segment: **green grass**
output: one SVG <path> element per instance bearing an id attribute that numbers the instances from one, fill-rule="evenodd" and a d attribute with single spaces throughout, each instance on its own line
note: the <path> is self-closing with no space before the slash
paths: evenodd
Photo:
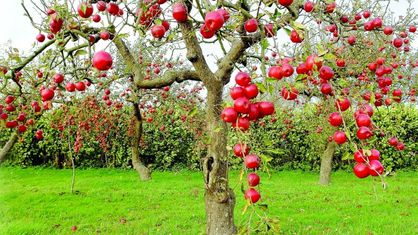
<path id="1" fill-rule="evenodd" d="M 71 225 L 77 225 L 79 234 L 200 234 L 204 232 L 205 219 L 203 193 L 203 181 L 199 172 L 154 172 L 152 181 L 140 183 L 134 171 L 106 169 L 77 170 L 76 187 L 78 194 L 70 194 L 71 170 L 0 168 L 0 234 L 72 234 Z M 326 187 L 317 185 L 317 174 L 287 171 L 273 173 L 269 180 L 266 175 L 262 175 L 262 197 L 269 206 L 269 214 L 279 217 L 282 233 L 288 234 L 418 234 L 418 172 L 401 172 L 387 179 L 389 186 L 385 191 L 370 178 L 363 180 L 356 179 L 352 174 L 344 172 L 333 173 L 333 185 Z M 242 210 L 245 202 L 237 184 L 239 176 L 237 172 L 232 172 L 231 183 L 237 195 L 236 222 L 240 222 L 242 218 Z"/>

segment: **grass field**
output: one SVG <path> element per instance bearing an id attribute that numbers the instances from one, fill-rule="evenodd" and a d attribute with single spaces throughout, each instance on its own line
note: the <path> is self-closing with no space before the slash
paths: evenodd
<path id="1" fill-rule="evenodd" d="M 71 170 L 0 168 L 0 234 L 72 234 L 71 226 L 76 225 L 78 234 L 204 234 L 205 219 L 202 181 L 200 172 L 154 172 L 152 181 L 140 183 L 134 171 L 107 169 L 78 170 L 76 181 L 77 194 L 70 194 Z M 349 173 L 341 172 L 334 173 L 332 185 L 325 187 L 317 185 L 317 174 L 311 173 L 285 171 L 273 173 L 269 180 L 266 175 L 262 175 L 262 196 L 269 205 L 269 213 L 279 217 L 282 234 L 418 234 L 418 172 L 401 172 L 387 179 L 389 189 L 383 190 L 378 182 L 374 182 L 371 178 L 359 180 Z M 231 177 L 232 185 L 237 193 L 236 222 L 241 222 L 244 201 L 238 185 L 238 172 L 232 172 Z"/>

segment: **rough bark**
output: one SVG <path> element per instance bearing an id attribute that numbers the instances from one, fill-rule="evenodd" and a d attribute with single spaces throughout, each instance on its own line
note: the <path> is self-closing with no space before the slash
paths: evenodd
<path id="1" fill-rule="evenodd" d="M 234 216 L 235 196 L 233 191 L 228 187 L 228 169 L 226 144 L 227 140 L 227 130 L 226 126 L 219 117 L 222 109 L 222 92 L 223 84 L 220 82 L 213 82 L 206 87 L 208 87 L 207 120 L 208 136 L 210 139 L 210 143 L 207 155 L 203 162 L 204 179 L 206 188 L 205 193 L 205 203 L 207 220 L 206 229 L 207 234 L 236 234 L 236 229 L 234 222 Z"/>
<path id="2" fill-rule="evenodd" d="M 138 104 L 134 103 L 133 105 L 134 115 L 134 119 L 132 124 L 133 126 L 133 135 L 131 139 L 132 162 L 132 165 L 139 175 L 139 176 L 142 181 L 146 181 L 151 179 L 151 173 L 149 169 L 144 165 L 140 157 L 139 150 L 139 143 L 142 133 L 142 118 Z"/>
<path id="3" fill-rule="evenodd" d="M 6 161 L 6 156 L 7 154 L 17 141 L 18 137 L 19 136 L 15 133 L 13 133 L 10 137 L 9 139 L 3 147 L 0 153 L 0 165 L 5 159 Z"/>
<path id="4" fill-rule="evenodd" d="M 324 153 L 323 154 L 321 161 L 320 176 L 319 183 L 322 185 L 328 185 L 330 182 L 331 177 L 332 163 L 333 157 L 336 147 L 336 145 L 334 141 L 330 141 L 332 142 L 328 142 L 327 147 Z"/>

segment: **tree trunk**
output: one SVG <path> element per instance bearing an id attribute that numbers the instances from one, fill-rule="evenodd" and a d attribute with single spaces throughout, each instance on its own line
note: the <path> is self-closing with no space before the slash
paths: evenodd
<path id="1" fill-rule="evenodd" d="M 323 154 L 321 161 L 320 176 L 319 183 L 322 185 L 328 185 L 330 182 L 331 173 L 332 167 L 332 163 L 333 157 L 336 147 L 336 145 L 334 141 L 330 141 L 332 142 L 328 142 L 327 147 L 324 153 Z"/>
<path id="2" fill-rule="evenodd" d="M 205 193 L 206 223 L 206 231 L 208 235 L 217 234 L 223 234 L 227 235 L 236 233 L 236 228 L 234 222 L 234 216 L 235 196 L 233 190 L 228 187 L 228 166 L 226 145 L 227 141 L 227 128 L 225 123 L 221 120 L 220 116 L 222 109 L 222 97 L 223 85 L 219 83 L 210 85 L 212 86 L 207 86 L 208 90 L 207 117 L 207 131 L 210 142 L 207 155 L 203 162 L 203 171 L 205 179 Z"/>
<path id="3" fill-rule="evenodd" d="M 139 149 L 139 143 L 142 133 L 142 117 L 137 103 L 133 103 L 134 118 L 133 123 L 130 125 L 133 125 L 133 135 L 131 139 L 132 162 L 132 165 L 139 175 L 139 176 L 142 181 L 146 181 L 151 179 L 151 173 L 149 169 L 144 165 L 140 158 Z"/>
<path id="4" fill-rule="evenodd" d="M 7 154 L 11 149 L 17 141 L 18 137 L 19 136 L 15 133 L 13 133 L 2 149 L 0 153 L 0 165 L 5 159 L 6 161 L 6 156 Z"/>

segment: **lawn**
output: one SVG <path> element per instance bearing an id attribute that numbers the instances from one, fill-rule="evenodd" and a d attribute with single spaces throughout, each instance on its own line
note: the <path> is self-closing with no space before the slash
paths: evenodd
<path id="1" fill-rule="evenodd" d="M 204 234 L 205 217 L 203 196 L 204 192 L 201 172 L 154 172 L 152 181 L 140 183 L 134 171 L 107 169 L 99 169 L 77 170 L 76 186 L 77 194 L 70 194 L 71 170 L 6 168 L 0 168 L 0 234 L 72 234 L 71 226 L 76 225 L 78 234 Z M 303 172 L 284 171 L 273 173 L 270 179 L 262 174 L 262 196 L 269 207 L 269 213 L 279 218 L 283 234 L 418 234 L 418 172 L 401 172 L 387 179 L 389 187 L 385 190 L 370 178 L 362 180 L 347 172 L 337 172 L 333 174 L 333 182 L 331 186 L 324 187 L 317 184 L 317 174 Z M 244 202 L 238 183 L 238 172 L 233 172 L 230 177 L 237 196 L 236 223 L 240 224 Z"/>

